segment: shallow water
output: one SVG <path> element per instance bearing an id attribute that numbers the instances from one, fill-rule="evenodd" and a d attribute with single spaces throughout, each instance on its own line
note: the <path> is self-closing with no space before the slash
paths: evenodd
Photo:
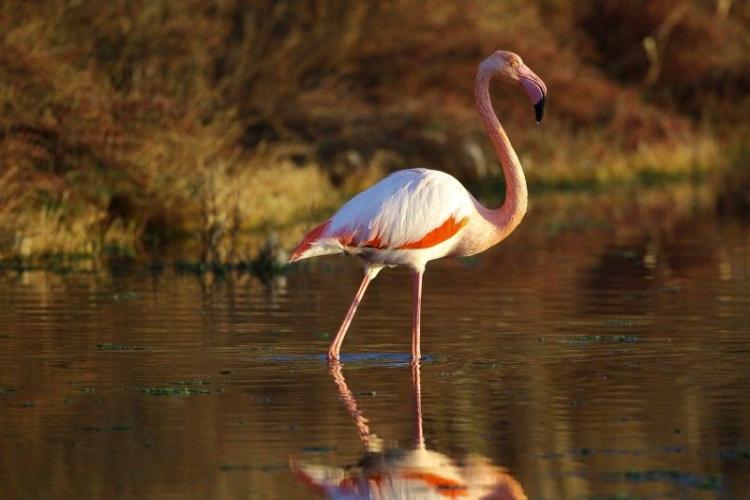
<path id="1" fill-rule="evenodd" d="M 617 223 L 559 225 L 552 210 L 528 219 L 510 239 L 477 259 L 432 262 L 426 274 L 422 349 L 426 356 L 417 373 L 408 365 L 411 285 L 406 270 L 385 270 L 371 286 L 343 346 L 342 366 L 329 366 L 322 357 L 360 279 L 360 267 L 351 259 L 331 258 L 296 267 L 287 277 L 265 285 L 247 275 L 209 282 L 190 275 L 148 272 L 139 267 L 63 275 L 35 272 L 2 275 L 0 291 L 0 458 L 0 498 L 308 498 L 316 488 L 432 492 L 440 498 L 506 491 L 534 498 L 750 498 L 750 225 L 696 211 L 677 217 L 632 212 Z M 653 223 L 631 223 L 640 217 Z"/>

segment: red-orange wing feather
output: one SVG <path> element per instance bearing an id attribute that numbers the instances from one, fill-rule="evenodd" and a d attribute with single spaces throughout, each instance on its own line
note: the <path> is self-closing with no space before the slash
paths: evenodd
<path id="1" fill-rule="evenodd" d="M 454 217 L 449 217 L 445 222 L 425 235 L 419 240 L 400 245 L 398 249 L 414 249 L 429 248 L 449 239 L 454 235 L 468 223 L 468 218 L 465 217 L 457 221 Z"/>

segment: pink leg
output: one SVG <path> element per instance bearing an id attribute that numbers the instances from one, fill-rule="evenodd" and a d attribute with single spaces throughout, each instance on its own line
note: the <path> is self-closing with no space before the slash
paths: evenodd
<path id="1" fill-rule="evenodd" d="M 420 334 L 421 312 L 422 279 L 424 271 L 420 270 L 413 273 L 413 318 L 412 341 L 412 362 L 418 361 L 421 359 L 420 346 Z"/>
<path id="2" fill-rule="evenodd" d="M 345 335 L 356 312 L 358 306 L 371 280 L 375 278 L 382 268 L 382 266 L 369 266 L 365 268 L 365 275 L 345 317 L 338 331 L 336 336 L 330 346 L 328 353 L 328 360 L 338 360 L 341 346 Z"/>

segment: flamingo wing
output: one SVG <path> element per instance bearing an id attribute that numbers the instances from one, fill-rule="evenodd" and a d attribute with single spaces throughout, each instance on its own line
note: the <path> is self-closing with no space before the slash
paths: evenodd
<path id="1" fill-rule="evenodd" d="M 473 208 L 472 197 L 455 177 L 443 172 L 425 169 L 410 169 L 395 172 L 368 189 L 355 196 L 344 205 L 329 220 L 310 231 L 303 241 L 293 252 L 292 261 L 328 253 L 339 253 L 348 248 L 406 249 L 426 248 L 436 245 L 457 233 L 467 222 Z"/>

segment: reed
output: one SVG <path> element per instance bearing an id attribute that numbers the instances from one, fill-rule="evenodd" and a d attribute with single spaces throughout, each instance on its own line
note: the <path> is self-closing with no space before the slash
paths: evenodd
<path id="1" fill-rule="evenodd" d="M 516 51 L 545 78 L 551 91 L 548 118 L 540 135 L 513 88 L 497 88 L 493 97 L 534 185 L 555 188 L 603 187 L 636 182 L 650 184 L 714 173 L 738 163 L 727 146 L 744 126 L 750 107 L 750 71 L 745 56 L 750 48 L 750 9 L 743 3 L 659 0 L 643 10 L 618 1 L 470 2 L 399 0 L 393 2 L 200 0 L 79 1 L 3 2 L 0 11 L 0 258 L 41 261 L 53 255 L 162 254 L 167 247 L 184 246 L 190 260 L 202 262 L 243 262 L 256 254 L 269 233 L 277 232 L 283 247 L 299 236 L 308 222 L 395 168 L 430 166 L 491 186 L 498 171 L 473 108 L 471 89 L 476 62 L 498 46 Z M 748 179 L 735 167 L 727 184 L 747 186 Z"/>

